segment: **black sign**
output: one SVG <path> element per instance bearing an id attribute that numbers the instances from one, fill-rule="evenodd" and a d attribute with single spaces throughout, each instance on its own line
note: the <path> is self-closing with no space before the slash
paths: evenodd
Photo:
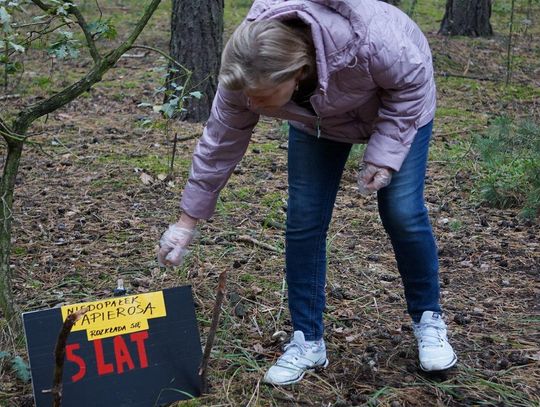
<path id="1" fill-rule="evenodd" d="M 51 389 L 55 364 L 54 351 L 59 332 L 67 315 L 85 307 L 88 311 L 74 326 L 67 342 L 63 380 L 62 407 L 150 407 L 200 396 L 201 386 L 198 370 L 201 360 L 201 346 L 190 286 L 184 286 L 161 291 L 78 304 L 47 310 L 24 313 L 23 317 L 31 369 L 36 407 L 50 407 L 52 403 Z"/>

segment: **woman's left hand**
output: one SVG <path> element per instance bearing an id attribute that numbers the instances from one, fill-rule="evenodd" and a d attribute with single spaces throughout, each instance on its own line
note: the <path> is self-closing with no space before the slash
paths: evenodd
<path id="1" fill-rule="evenodd" d="M 364 162 L 364 168 L 359 172 L 357 180 L 359 193 L 365 195 L 375 192 L 384 187 L 390 184 L 392 177 L 392 170 L 384 167 L 379 167 L 370 163 Z"/>

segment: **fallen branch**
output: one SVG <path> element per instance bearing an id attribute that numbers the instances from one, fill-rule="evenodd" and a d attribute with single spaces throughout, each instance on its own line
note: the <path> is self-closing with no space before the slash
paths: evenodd
<path id="1" fill-rule="evenodd" d="M 465 75 L 457 74 L 446 72 L 436 72 L 434 73 L 438 76 L 445 77 L 451 77 L 467 79 L 481 81 L 501 82 L 501 80 L 497 78 L 483 77 Z"/>
<path id="2" fill-rule="evenodd" d="M 242 242 L 247 242 L 274 252 L 278 253 L 282 253 L 284 251 L 281 249 L 273 246 L 263 242 L 261 242 L 249 236 L 245 235 L 241 235 L 236 238 L 237 241 Z"/>
<path id="3" fill-rule="evenodd" d="M 148 54 L 149 53 L 135 54 L 127 54 L 127 53 L 122 55 L 121 59 L 124 58 L 143 58 L 147 56 Z"/>
<path id="4" fill-rule="evenodd" d="M 177 142 L 181 142 L 197 138 L 198 137 L 202 134 L 198 133 L 193 133 L 193 134 L 178 138 L 177 141 Z"/>
<path id="5" fill-rule="evenodd" d="M 12 94 L 10 95 L 6 95 L 0 96 L 0 100 L 5 100 L 9 99 L 18 98 L 22 96 L 19 94 Z"/>
<path id="6" fill-rule="evenodd" d="M 199 375 L 201 379 L 202 387 L 202 394 L 208 393 L 207 368 L 211 351 L 218 325 L 221 308 L 226 288 L 226 271 L 223 271 L 219 277 L 215 303 L 214 304 L 212 320 L 206 343 L 199 371 Z"/>
<path id="7" fill-rule="evenodd" d="M 59 334 L 55 349 L 55 367 L 53 381 L 53 386 L 51 390 L 53 397 L 53 407 L 61 407 L 62 391 L 62 379 L 64 367 L 66 342 L 73 326 L 88 310 L 88 308 L 83 308 L 67 316 L 65 321 Z"/>

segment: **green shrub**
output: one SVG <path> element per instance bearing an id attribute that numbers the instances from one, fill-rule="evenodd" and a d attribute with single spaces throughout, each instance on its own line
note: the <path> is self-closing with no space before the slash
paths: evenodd
<path id="1" fill-rule="evenodd" d="M 483 201 L 489 205 L 500 208 L 518 207 L 522 209 L 522 216 L 529 218 L 534 218 L 540 214 L 540 126 L 532 120 L 524 120 L 516 123 L 507 117 L 499 117 L 493 123 L 485 134 L 475 138 L 474 145 L 480 157 L 480 172 L 476 187 L 480 193 Z"/>

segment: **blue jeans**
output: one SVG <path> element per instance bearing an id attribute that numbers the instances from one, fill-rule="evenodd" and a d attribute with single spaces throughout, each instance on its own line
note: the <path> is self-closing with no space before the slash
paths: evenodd
<path id="1" fill-rule="evenodd" d="M 351 144 L 316 138 L 291 126 L 289 133 L 288 168 L 289 196 L 288 201 L 286 239 L 286 273 L 289 307 L 294 330 L 302 330 L 307 340 L 319 340 L 323 334 L 323 313 L 325 305 L 326 253 L 326 237 L 336 197 L 344 167 L 351 148 Z M 419 129 L 408 154 L 399 172 L 394 173 L 390 185 L 380 190 L 377 195 L 380 218 L 390 238 L 404 286 L 408 312 L 414 321 L 418 322 L 424 311 L 441 312 L 439 301 L 438 259 L 436 246 L 424 201 L 424 182 L 429 145 L 433 122 Z"/>

